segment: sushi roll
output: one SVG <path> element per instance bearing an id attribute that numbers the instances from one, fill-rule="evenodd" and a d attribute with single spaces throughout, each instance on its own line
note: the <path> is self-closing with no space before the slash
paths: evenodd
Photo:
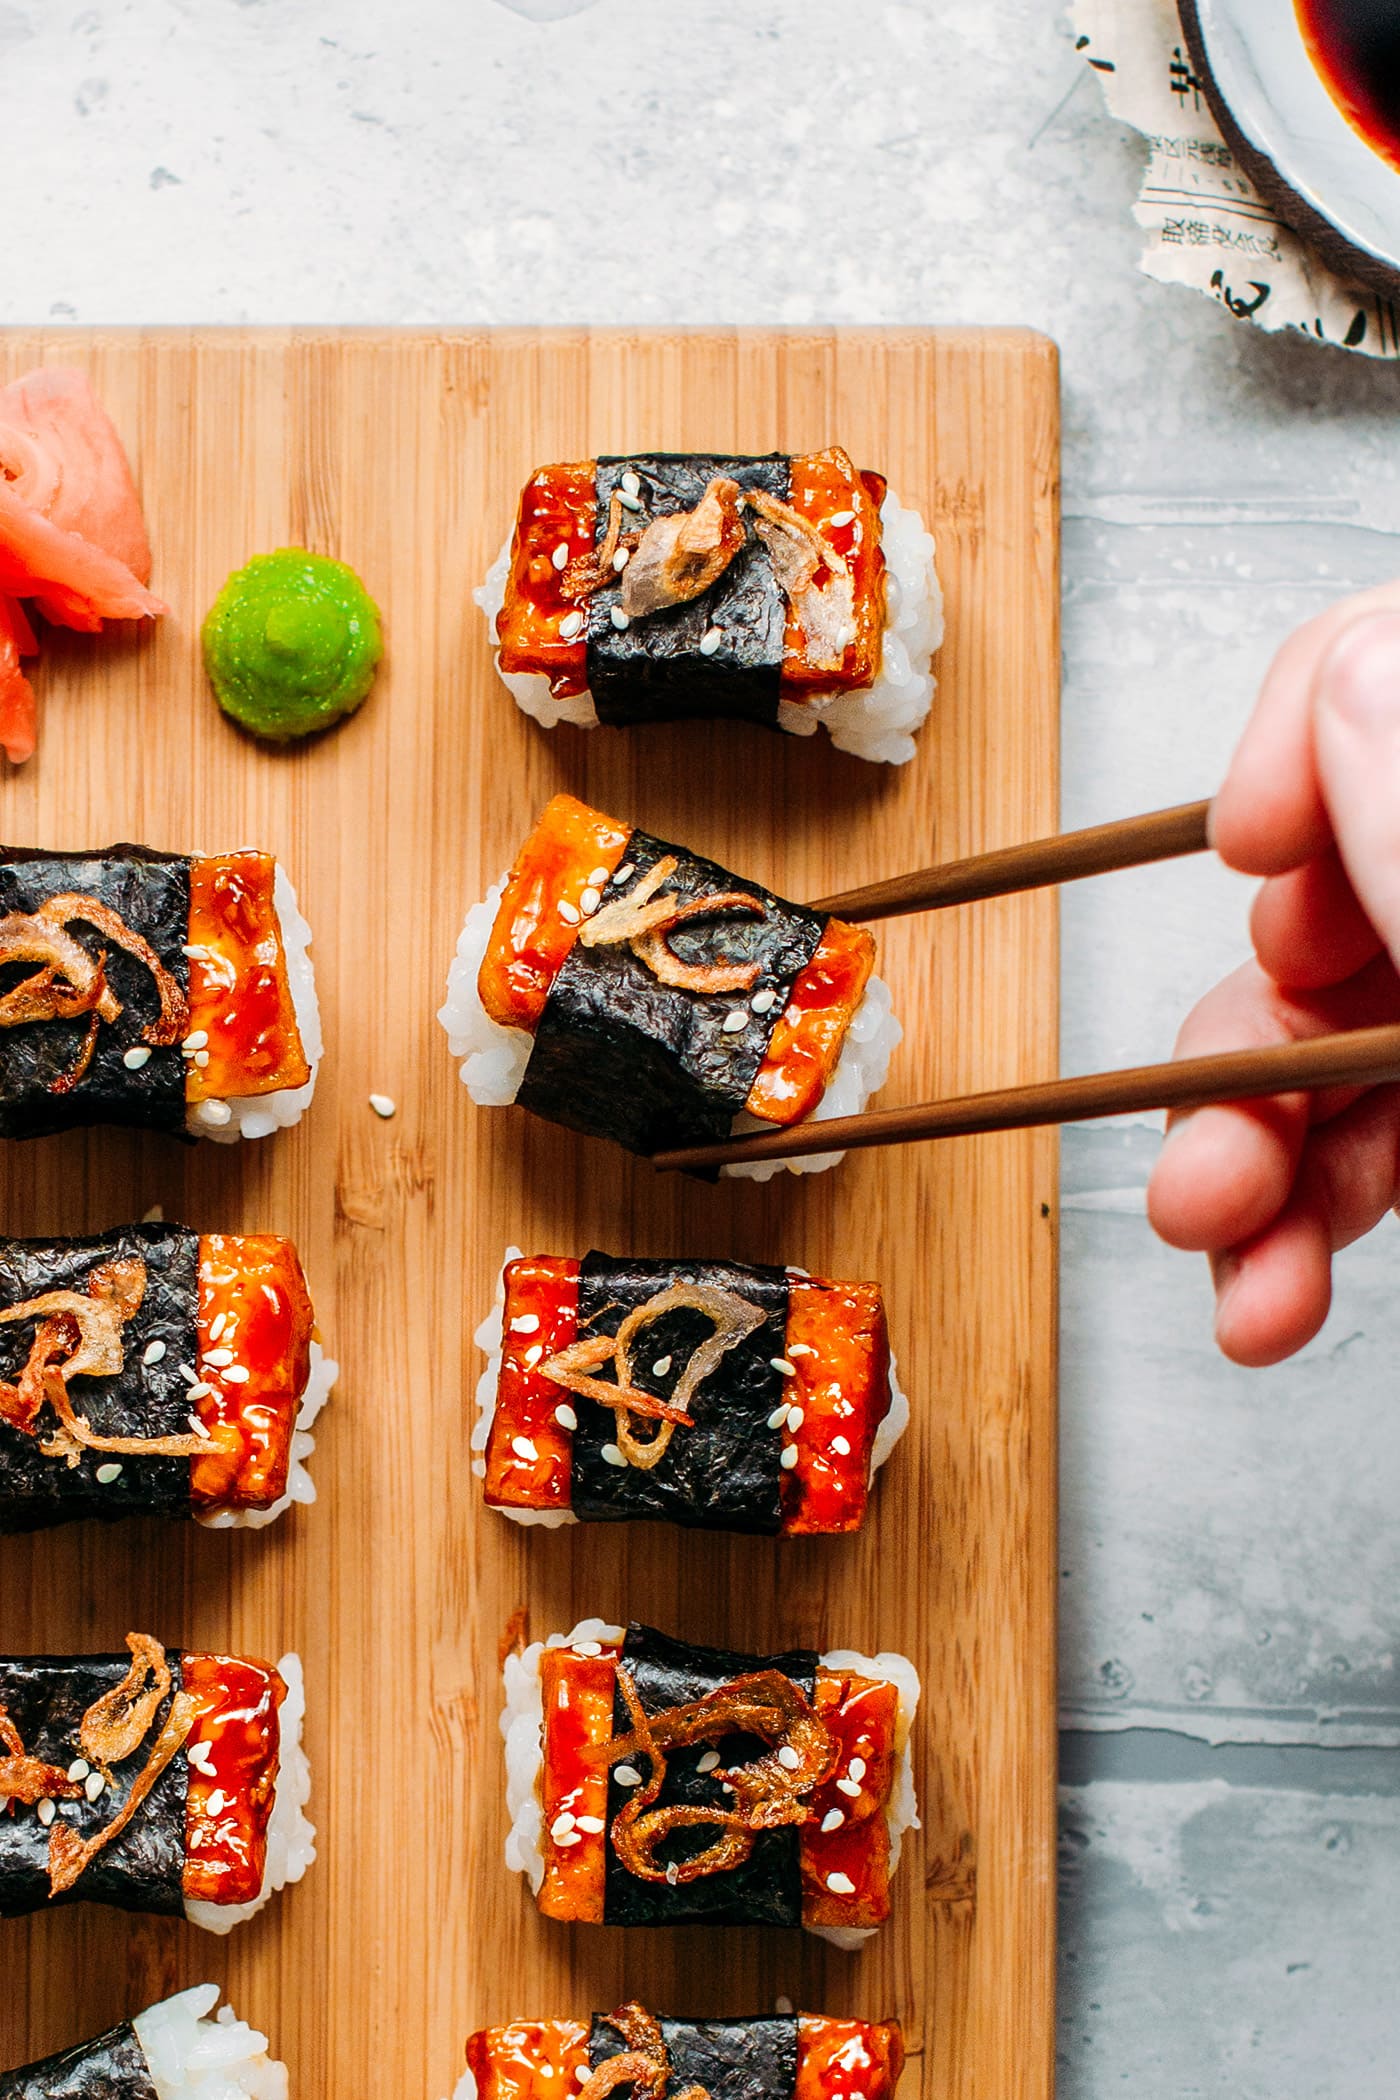
<path id="1" fill-rule="evenodd" d="M 902 1035 L 885 985 L 873 975 L 874 943 L 869 932 L 793 904 L 699 856 L 560 795 L 549 803 L 510 871 L 468 915 L 449 975 L 447 1000 L 439 1014 L 470 1095 L 481 1106 L 518 1102 L 544 1118 L 643 1154 L 752 1129 L 859 1112 L 885 1079 L 891 1053 Z M 806 1172 L 836 1163 L 829 1155 L 729 1169 L 766 1179 L 782 1165 Z"/>
<path id="2" fill-rule="evenodd" d="M 185 2093 L 216 2100 L 288 2100 L 287 2067 L 268 2056 L 268 2038 L 240 2021 L 227 2005 L 215 2013 L 220 1995 L 219 1985 L 205 1984 L 178 1993 L 85 2043 L 0 2076 L 0 2100 L 179 2100 Z"/>
<path id="3" fill-rule="evenodd" d="M 783 1535 L 852 1532 L 865 1520 L 871 1479 L 908 1424 L 908 1404 L 896 1381 L 879 1284 L 832 1282 L 795 1269 L 673 1259 L 650 1261 L 591 1252 L 583 1257 L 506 1257 L 498 1306 L 476 1335 L 491 1359 L 478 1387 L 479 1421 L 472 1437 L 487 1504 L 520 1522 L 549 1524 L 651 1518 L 710 1528 Z"/>
<path id="4" fill-rule="evenodd" d="M 307 927 L 284 872 L 271 856 L 249 850 L 207 858 L 160 853 L 142 846 L 124 844 L 74 854 L 0 848 L 0 959 L 6 982 L 0 994 L 0 1137 L 25 1138 L 90 1124 L 126 1125 L 229 1142 L 297 1123 L 313 1095 L 321 1038 Z"/>
<path id="5" fill-rule="evenodd" d="M 147 1913 L 178 1915 L 221 1935 L 262 1908 L 286 1883 L 299 1880 L 314 1857 L 314 1831 L 303 1813 L 311 1787 L 301 1740 L 304 1701 L 299 1657 L 286 1655 L 277 1666 L 245 1658 L 167 1650 L 150 1635 L 130 1634 L 125 1656 L 0 1658 L 0 1801 L 10 1813 L 0 1813 L 0 1917 L 28 1914 L 58 1903 L 84 1900 Z"/>
<path id="6" fill-rule="evenodd" d="M 604 2100 L 619 2084 L 678 2100 L 892 2100 L 905 2060 L 900 2025 L 794 2012 L 751 2018 L 695 2021 L 654 2016 L 634 2000 L 606 2015 L 584 2020 L 517 2021 L 473 2032 L 466 2045 L 467 2066 L 453 2100 Z"/>
<path id="7" fill-rule="evenodd" d="M 902 1656 L 798 1651 L 763 1657 L 688 1645 L 636 1623 L 625 1629 L 587 1621 L 506 1658 L 502 1731 L 507 1748 L 508 1867 L 527 1876 L 542 1914 L 560 1920 L 621 1925 L 734 1924 L 800 1925 L 845 1948 L 856 1948 L 891 1914 L 890 1887 L 905 1829 L 918 1823 L 908 1742 L 920 1687 L 913 1666 Z"/>
<path id="8" fill-rule="evenodd" d="M 316 1494 L 305 1463 L 315 1446 L 310 1430 L 338 1374 L 315 1337 L 312 1305 L 301 1263 L 290 1240 L 267 1235 L 197 1234 L 178 1224 L 149 1222 L 75 1240 L 0 1240 L 0 1533 L 27 1531 L 78 1519 L 149 1515 L 193 1518 L 212 1528 L 261 1526 Z"/>
<path id="9" fill-rule="evenodd" d="M 929 713 L 934 686 L 930 662 L 942 639 L 942 605 L 931 539 L 918 512 L 902 508 L 879 473 L 857 470 L 844 449 L 739 457 L 657 453 L 545 465 L 525 485 L 513 534 L 475 596 L 493 631 L 499 673 L 521 709 L 549 728 L 561 720 L 585 727 L 729 716 L 805 736 L 824 725 L 838 748 L 868 760 L 904 763 L 915 754 L 914 734 Z"/>

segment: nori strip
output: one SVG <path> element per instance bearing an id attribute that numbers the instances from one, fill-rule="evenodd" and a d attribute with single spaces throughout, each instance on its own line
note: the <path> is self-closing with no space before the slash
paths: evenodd
<path id="1" fill-rule="evenodd" d="M 97 1902 L 144 1913 L 182 1915 L 188 1761 L 182 1748 L 166 1767 L 126 1828 L 92 1859 L 71 1889 L 51 1898 L 47 1868 L 49 1833 L 31 1808 L 0 1816 L 0 1916 L 18 1916 L 69 1902 Z M 0 1657 L 0 1698 L 28 1753 L 64 1770 L 80 1755 L 79 1728 L 85 1710 L 126 1677 L 132 1658 L 126 1654 L 84 1657 Z M 92 1804 L 85 1799 L 57 1803 L 57 1816 L 85 1840 L 107 1827 L 124 1804 L 132 1784 L 144 1768 L 170 1709 L 166 1698 L 136 1753 L 113 1769 L 112 1782 Z M 173 1695 L 183 1682 L 179 1652 L 168 1652 Z"/>
<path id="2" fill-rule="evenodd" d="M 138 1071 L 127 1070 L 122 1058 L 159 1014 L 159 997 L 148 968 L 88 924 L 74 920 L 67 931 L 94 955 L 105 951 L 107 979 L 123 1008 L 115 1023 L 100 1023 L 92 1063 L 72 1091 L 56 1095 L 49 1088 L 75 1063 L 85 1039 L 90 1017 L 48 1020 L 0 1030 L 0 1137 L 24 1138 L 103 1122 L 185 1134 L 185 1064 L 179 1044 L 155 1048 Z M 97 851 L 55 854 L 0 847 L 0 913 L 31 913 L 50 898 L 72 890 L 93 897 L 118 914 L 130 930 L 144 938 L 182 988 L 188 991 L 189 977 L 190 862 L 188 857 L 162 854 L 140 845 L 117 844 Z M 3 980 L 16 982 L 33 971 L 33 965 L 14 965 L 3 972 Z"/>
<path id="3" fill-rule="evenodd" d="M 638 618 L 620 632 L 610 617 L 621 601 L 622 577 L 608 577 L 588 601 L 587 680 L 600 722 L 617 726 L 692 718 L 730 717 L 776 727 L 788 602 L 773 572 L 771 556 L 749 522 L 746 541 L 710 589 L 697 598 Z M 762 488 L 786 503 L 791 492 L 789 455 L 729 458 L 704 454 L 656 454 L 597 460 L 595 547 L 604 541 L 612 492 L 629 469 L 638 476 L 643 512 L 624 512 L 627 528 L 643 526 L 657 517 L 695 509 L 712 477 L 727 476 L 744 488 Z M 718 629 L 723 640 L 711 656 L 700 653 L 699 642 L 709 629 Z"/>
<path id="4" fill-rule="evenodd" d="M 736 913 L 679 925 L 667 935 L 676 956 L 687 964 L 757 961 L 761 973 L 747 993 L 703 994 L 662 984 L 625 943 L 591 948 L 576 940 L 549 989 L 517 1100 L 534 1113 L 588 1135 L 605 1137 L 641 1155 L 671 1144 L 698 1143 L 725 1136 L 747 1099 L 793 981 L 817 950 L 826 922 L 821 916 L 682 848 L 637 830 L 628 840 L 627 857 L 639 877 L 669 854 L 679 863 L 663 887 L 682 901 L 733 890 L 753 895 L 766 906 L 762 919 Z M 767 1013 L 754 1014 L 751 1004 L 761 989 L 777 993 Z M 723 1022 L 735 1011 L 746 1015 L 744 1028 L 726 1034 Z"/>
<path id="5" fill-rule="evenodd" d="M 633 1876 L 618 1858 L 608 1834 L 605 1868 L 604 1922 L 621 1926 L 683 1923 L 801 1925 L 801 1892 L 798 1830 L 788 1826 L 758 1832 L 749 1857 L 736 1867 L 686 1883 L 652 1883 Z M 764 1658 L 688 1644 L 634 1622 L 627 1628 L 622 1657 L 645 1713 L 651 1714 L 703 1696 L 759 1669 L 776 1668 L 813 1698 L 818 1657 L 811 1651 L 792 1651 Z M 728 1801 L 715 1777 L 696 1771 L 707 1746 L 700 1744 L 666 1752 L 666 1779 L 655 1806 L 685 1803 L 724 1807 Z M 706 1849 L 721 1833 L 706 1826 L 676 1831 L 656 1849 L 661 1862 L 680 1861 Z M 755 1738 L 735 1733 L 718 1744 L 723 1765 L 749 1761 L 766 1747 Z M 607 1812 L 609 1826 L 633 1790 L 620 1786 L 610 1767 Z M 619 1736 L 630 1732 L 631 1722 L 619 1687 L 614 1700 L 614 1730 Z"/>
<path id="6" fill-rule="evenodd" d="M 124 2023 L 89 2041 L 9 2073 L 0 2073 L 0 2100 L 157 2100 L 157 2090 L 146 2058 L 131 2022 Z"/>
<path id="7" fill-rule="evenodd" d="M 188 1434 L 190 1405 L 180 1365 L 193 1366 L 197 1349 L 198 1235 L 176 1224 L 154 1223 L 63 1241 L 0 1240 L 0 1310 L 60 1288 L 83 1293 L 91 1270 L 109 1261 L 139 1258 L 146 1264 L 146 1287 L 142 1305 L 123 1328 L 124 1369 L 113 1378 L 78 1377 L 69 1388 L 74 1411 L 101 1434 L 151 1437 Z M 91 1517 L 109 1519 L 137 1515 L 188 1516 L 191 1506 L 190 1459 L 84 1452 L 75 1467 L 41 1452 L 57 1421 L 47 1404 L 39 1415 L 36 1434 L 23 1433 L 0 1421 L 0 1534 L 25 1531 Z M 0 1380 L 15 1382 L 28 1354 L 38 1322 L 29 1320 L 0 1325 Z M 153 1366 L 142 1363 L 146 1349 L 156 1340 L 165 1343 L 164 1357 Z M 107 1486 L 97 1481 L 97 1468 L 119 1462 L 119 1477 Z"/>
<path id="8" fill-rule="evenodd" d="M 704 1283 L 724 1288 L 764 1310 L 763 1324 L 726 1352 L 690 1403 L 696 1426 L 675 1428 L 663 1458 L 651 1470 L 610 1465 L 601 1457 L 603 1446 L 616 1440 L 617 1424 L 613 1412 L 585 1395 L 570 1396 L 579 1422 L 572 1439 L 572 1508 L 579 1518 L 595 1520 L 653 1518 L 702 1527 L 776 1535 L 781 1526 L 780 1455 L 785 1436 L 768 1421 L 781 1398 L 784 1380 L 772 1363 L 784 1353 L 789 1297 L 786 1270 L 722 1262 L 648 1261 L 590 1252 L 581 1262 L 579 1277 L 579 1335 L 616 1334 L 625 1315 L 676 1282 Z M 635 1382 L 640 1389 L 669 1399 L 692 1354 L 715 1330 L 708 1316 L 687 1308 L 667 1313 L 646 1327 L 634 1352 Z M 637 1436 L 649 1440 L 656 1425 L 636 1419 Z M 659 1378 L 650 1367 L 670 1356 L 670 1369 Z"/>
<path id="9" fill-rule="evenodd" d="M 791 2100 L 796 2091 L 798 2058 L 798 2023 L 796 2014 L 728 2020 L 686 2021 L 661 2017 L 660 2024 L 671 2067 L 668 2094 L 681 2094 L 688 2086 L 700 2084 L 713 2100 Z M 601 2015 L 593 2016 L 587 2049 L 592 2070 L 622 2052 L 626 2045 L 618 2031 Z"/>

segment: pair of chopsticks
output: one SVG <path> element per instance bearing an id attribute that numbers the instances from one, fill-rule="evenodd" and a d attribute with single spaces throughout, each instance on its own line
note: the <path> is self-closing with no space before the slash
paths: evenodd
<path id="1" fill-rule="evenodd" d="M 660 1168 L 695 1169 L 1088 1120 L 1129 1112 L 1189 1108 L 1329 1086 L 1363 1086 L 1400 1081 L 1400 1024 L 1269 1046 L 1026 1085 L 789 1127 L 729 1141 L 656 1153 L 652 1163 Z M 1040 888 L 1208 850 L 1209 801 L 1201 801 L 949 863 L 820 900 L 812 909 L 856 921 L 876 920 Z"/>

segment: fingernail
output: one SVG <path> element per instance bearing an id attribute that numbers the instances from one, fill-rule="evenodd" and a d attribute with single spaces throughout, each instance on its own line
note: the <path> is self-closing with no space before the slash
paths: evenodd
<path id="1" fill-rule="evenodd" d="M 1362 732 L 1400 728 L 1400 614 L 1376 613 L 1359 619 L 1342 632 L 1324 658 L 1315 689 L 1317 706 L 1331 711 Z"/>

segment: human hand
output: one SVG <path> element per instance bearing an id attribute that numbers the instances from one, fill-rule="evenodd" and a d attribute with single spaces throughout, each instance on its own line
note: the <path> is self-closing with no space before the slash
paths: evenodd
<path id="1" fill-rule="evenodd" d="M 1400 1021 L 1400 588 L 1399 582 L 1343 602 L 1298 630 L 1277 655 L 1211 812 L 1212 844 L 1230 867 L 1264 877 L 1249 920 L 1256 958 L 1219 984 L 1194 1007 L 1177 1038 L 1176 1055 L 1191 1056 Z M 1320 1329 L 1330 1307 L 1332 1254 L 1369 1231 L 1400 1198 L 1400 1087 L 1304 1092 L 1174 1115 L 1148 1191 L 1148 1216 L 1165 1241 L 1210 1255 L 1216 1295 L 1216 1336 L 1223 1353 L 1244 1366 L 1271 1365 L 1302 1347 Z"/>

